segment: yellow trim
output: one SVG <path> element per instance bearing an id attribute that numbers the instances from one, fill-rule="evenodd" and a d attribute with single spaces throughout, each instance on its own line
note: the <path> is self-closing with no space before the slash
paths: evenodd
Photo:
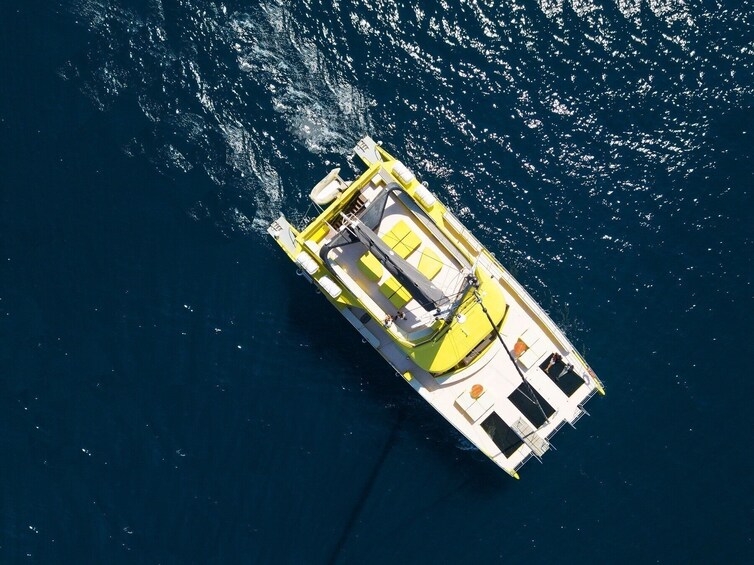
<path id="1" fill-rule="evenodd" d="M 604 396 L 607 394 L 606 393 L 601 382 L 595 376 L 595 387 L 600 395 Z"/>
<path id="2" fill-rule="evenodd" d="M 458 313 L 463 315 L 463 323 L 455 318 L 433 338 L 423 344 L 404 349 L 410 358 L 421 368 L 436 375 L 449 371 L 455 367 L 486 337 L 492 332 L 492 328 L 480 305 L 476 300 L 472 288 L 464 298 Z M 476 275 L 480 283 L 478 291 L 483 297 L 485 306 L 494 323 L 499 326 L 505 312 L 505 299 L 497 283 L 481 269 L 477 269 Z"/>
<path id="3" fill-rule="evenodd" d="M 358 192 L 370 181 L 371 177 L 379 171 L 382 163 L 375 163 L 364 173 L 358 178 L 332 203 L 299 234 L 297 240 L 302 242 L 313 238 L 313 235 L 325 225 L 328 219 L 336 216 L 345 206 L 351 199 L 354 193 Z"/>
<path id="4" fill-rule="evenodd" d="M 326 224 L 322 224 L 310 237 L 311 240 L 317 243 L 321 242 L 330 231 L 330 227 Z"/>
<path id="5" fill-rule="evenodd" d="M 590 376 L 593 380 L 597 391 L 600 395 L 605 396 L 606 394 L 604 387 L 601 381 L 597 376 L 590 366 L 574 348 L 573 352 L 587 369 Z"/>

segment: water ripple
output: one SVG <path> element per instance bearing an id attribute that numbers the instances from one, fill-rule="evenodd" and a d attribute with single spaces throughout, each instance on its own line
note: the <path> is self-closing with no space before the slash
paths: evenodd
<path id="1" fill-rule="evenodd" d="M 252 9 L 239 2 L 184 0 L 168 5 L 156 0 L 140 12 L 118 0 L 82 0 L 71 5 L 71 14 L 90 33 L 91 45 L 80 59 L 64 64 L 60 75 L 74 82 L 104 112 L 117 103 L 135 104 L 149 125 L 124 146 L 131 155 L 143 154 L 168 175 L 184 175 L 201 170 L 219 186 L 213 197 L 199 196 L 189 208 L 194 217 L 214 222 L 222 232 L 259 232 L 280 210 L 300 215 L 307 205 L 303 194 L 327 164 L 339 162 L 357 138 L 368 131 L 394 149 L 467 220 L 474 222 L 509 263 L 535 284 L 542 266 L 554 263 L 565 269 L 589 269 L 583 257 L 635 253 L 649 240 L 677 227 L 676 217 L 699 196 L 692 182 L 711 177 L 721 157 L 711 134 L 719 117 L 754 101 L 752 15 L 743 8 L 697 5 L 681 0 L 541 0 L 535 5 L 518 1 L 400 2 L 393 0 L 262 2 Z M 719 220 L 701 218 L 690 224 L 705 231 Z"/>

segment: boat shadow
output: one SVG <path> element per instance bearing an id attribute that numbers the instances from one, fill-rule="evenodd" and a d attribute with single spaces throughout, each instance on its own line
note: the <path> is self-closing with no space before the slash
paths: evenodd
<path id="1" fill-rule="evenodd" d="M 364 466 L 362 484 L 343 523 L 342 529 L 324 558 L 329 563 L 336 563 L 369 553 L 370 548 L 378 548 L 383 542 L 411 529 L 412 524 L 451 505 L 495 499 L 499 502 L 515 484 L 514 480 L 469 443 L 438 413 L 394 374 L 379 353 L 362 341 L 360 336 L 345 318 L 334 314 L 331 306 L 310 285 L 301 285 L 301 292 L 312 292 L 305 311 L 292 302 L 288 311 L 289 320 L 311 346 L 324 353 L 330 362 L 341 365 L 358 377 L 361 390 L 386 410 L 385 419 L 389 426 L 383 445 L 375 454 L 373 461 Z M 443 465 L 436 475 L 447 478 L 444 485 L 438 484 L 432 496 L 417 497 L 416 507 L 411 509 L 401 502 L 404 511 L 399 519 L 393 519 L 387 532 L 381 527 L 382 521 L 372 517 L 368 510 L 374 497 L 387 494 L 379 491 L 379 483 L 394 449 L 402 444 L 409 450 L 417 446 L 427 450 L 427 459 L 433 465 Z M 324 333 L 312 320 L 332 320 Z M 378 536 L 362 537 L 364 532 L 380 531 Z"/>
<path id="2" fill-rule="evenodd" d="M 319 351 L 325 352 L 329 361 L 340 365 L 359 377 L 359 384 L 362 390 L 390 412 L 389 421 L 400 422 L 395 433 L 391 432 L 389 441 L 393 443 L 403 435 L 411 436 L 413 446 L 419 444 L 435 452 L 432 460 L 447 461 L 447 472 L 474 478 L 469 483 L 469 489 L 483 495 L 498 492 L 511 484 L 511 479 L 506 473 L 470 444 L 438 413 L 399 378 L 377 351 L 363 341 L 360 335 L 346 319 L 334 313 L 331 305 L 308 284 L 301 284 L 301 292 L 311 292 L 312 297 L 306 310 L 296 307 L 296 302 L 291 302 L 288 311 L 288 316 L 292 326 L 298 328 L 306 342 Z M 331 320 L 325 333 L 311 320 Z M 434 441 L 425 441 L 430 436 Z"/>

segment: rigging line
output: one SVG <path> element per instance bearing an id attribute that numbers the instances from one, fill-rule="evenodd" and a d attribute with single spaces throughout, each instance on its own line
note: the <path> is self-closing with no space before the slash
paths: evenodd
<path id="1" fill-rule="evenodd" d="M 454 273 L 454 278 L 463 275 L 463 267 L 460 268 L 453 264 L 445 262 L 440 258 L 432 257 L 428 257 L 428 259 L 437 263 L 445 267 L 446 267 Z M 442 249 L 442 248 L 438 246 L 438 249 Z"/>
<path id="2" fill-rule="evenodd" d="M 301 219 L 302 226 L 305 226 L 310 222 L 308 221 L 309 217 L 309 213 L 312 207 L 316 205 L 315 204 L 312 200 L 307 208 Z M 321 209 L 318 205 L 317 208 L 321 210 Z"/>
<path id="3" fill-rule="evenodd" d="M 495 324 L 483 303 L 480 295 L 476 289 L 474 292 L 483 312 L 492 326 L 494 332 L 504 348 L 514 366 L 534 399 L 533 401 L 537 406 L 545 419 L 545 423 L 549 422 L 549 418 L 541 406 L 531 385 L 524 376 L 523 372 L 519 368 L 510 350 L 509 350 Z"/>
<path id="4" fill-rule="evenodd" d="M 307 208 L 306 212 L 304 214 L 304 218 L 306 219 L 311 209 L 314 204 L 314 202 L 312 201 Z"/>
<path id="5" fill-rule="evenodd" d="M 350 534 L 359 523 L 359 519 L 373 491 L 386 460 L 398 439 L 398 432 L 405 418 L 405 411 L 399 406 L 398 414 L 396 419 L 391 428 L 389 435 L 370 472 L 366 479 L 358 498 L 347 519 L 343 529 L 332 552 L 328 561 L 331 564 L 336 564 L 339 560 L 343 550 L 350 538 Z"/>
<path id="6" fill-rule="evenodd" d="M 430 257 L 429 259 L 434 261 L 454 272 L 454 280 L 464 274 L 464 267 L 460 268 L 454 264 L 444 261 L 440 258 Z M 358 222 L 363 224 L 364 223 L 361 217 L 355 215 L 352 217 L 347 216 L 341 212 L 342 215 L 349 221 L 345 224 L 347 229 L 351 227 L 351 224 Z M 382 224 L 382 218 L 381 216 L 378 226 Z M 350 229 L 349 229 L 349 233 L 356 234 Z M 442 247 L 438 245 L 438 249 L 442 249 Z"/>
<path id="7" fill-rule="evenodd" d="M 446 296 L 449 300 L 454 301 L 459 297 L 463 295 L 465 290 L 466 289 L 462 289 L 455 293 L 447 295 Z M 420 303 L 414 299 L 419 305 L 414 307 L 408 308 L 403 308 L 409 312 L 414 313 L 420 308 L 424 309 L 421 303 Z"/>
<path id="8" fill-rule="evenodd" d="M 348 215 L 341 211 L 340 215 L 343 219 L 343 230 L 347 232 L 352 236 L 359 239 L 354 226 L 357 224 L 366 225 L 361 218 L 352 214 Z M 451 282 L 451 284 L 465 274 L 467 278 L 471 275 L 464 272 L 465 269 L 458 270 L 455 266 L 447 264 L 438 259 L 436 260 L 450 269 L 456 272 Z M 451 295 L 443 296 L 450 301 L 454 301 L 459 297 L 464 295 L 468 290 L 469 286 L 465 285 L 459 289 L 459 291 Z M 426 310 L 426 306 L 431 302 L 420 302 L 414 297 L 412 298 L 418 303 L 419 307 Z M 456 311 L 462 306 L 464 301 L 463 301 L 453 310 Z M 364 244 L 366 249 L 371 252 L 371 244 L 368 246 Z M 407 308 L 408 311 L 414 313 L 416 308 Z M 472 267 L 472 273 L 476 266 L 476 261 Z M 356 242 L 352 241 L 342 246 Z M 406 260 L 411 267 L 415 267 Z M 380 261 L 384 266 L 384 261 Z"/>

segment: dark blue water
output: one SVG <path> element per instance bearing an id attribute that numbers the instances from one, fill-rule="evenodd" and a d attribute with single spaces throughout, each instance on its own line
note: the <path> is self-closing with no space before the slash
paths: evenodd
<path id="1" fill-rule="evenodd" d="M 754 314 L 752 200 L 754 177 L 754 8 L 745 3 L 683 0 L 397 1 L 33 0 L 3 7 L 0 34 L 0 563 L 355 563 L 580 562 L 744 563 L 754 558 L 753 357 L 751 319 Z M 369 132 L 413 168 L 465 220 L 563 327 L 608 386 L 608 396 L 588 404 L 592 416 L 558 435 L 542 466 L 530 462 L 517 483 L 499 471 L 417 398 L 300 277 L 263 230 L 280 213 L 303 217 L 310 187 L 332 166 L 349 166 L 348 150 Z"/>

